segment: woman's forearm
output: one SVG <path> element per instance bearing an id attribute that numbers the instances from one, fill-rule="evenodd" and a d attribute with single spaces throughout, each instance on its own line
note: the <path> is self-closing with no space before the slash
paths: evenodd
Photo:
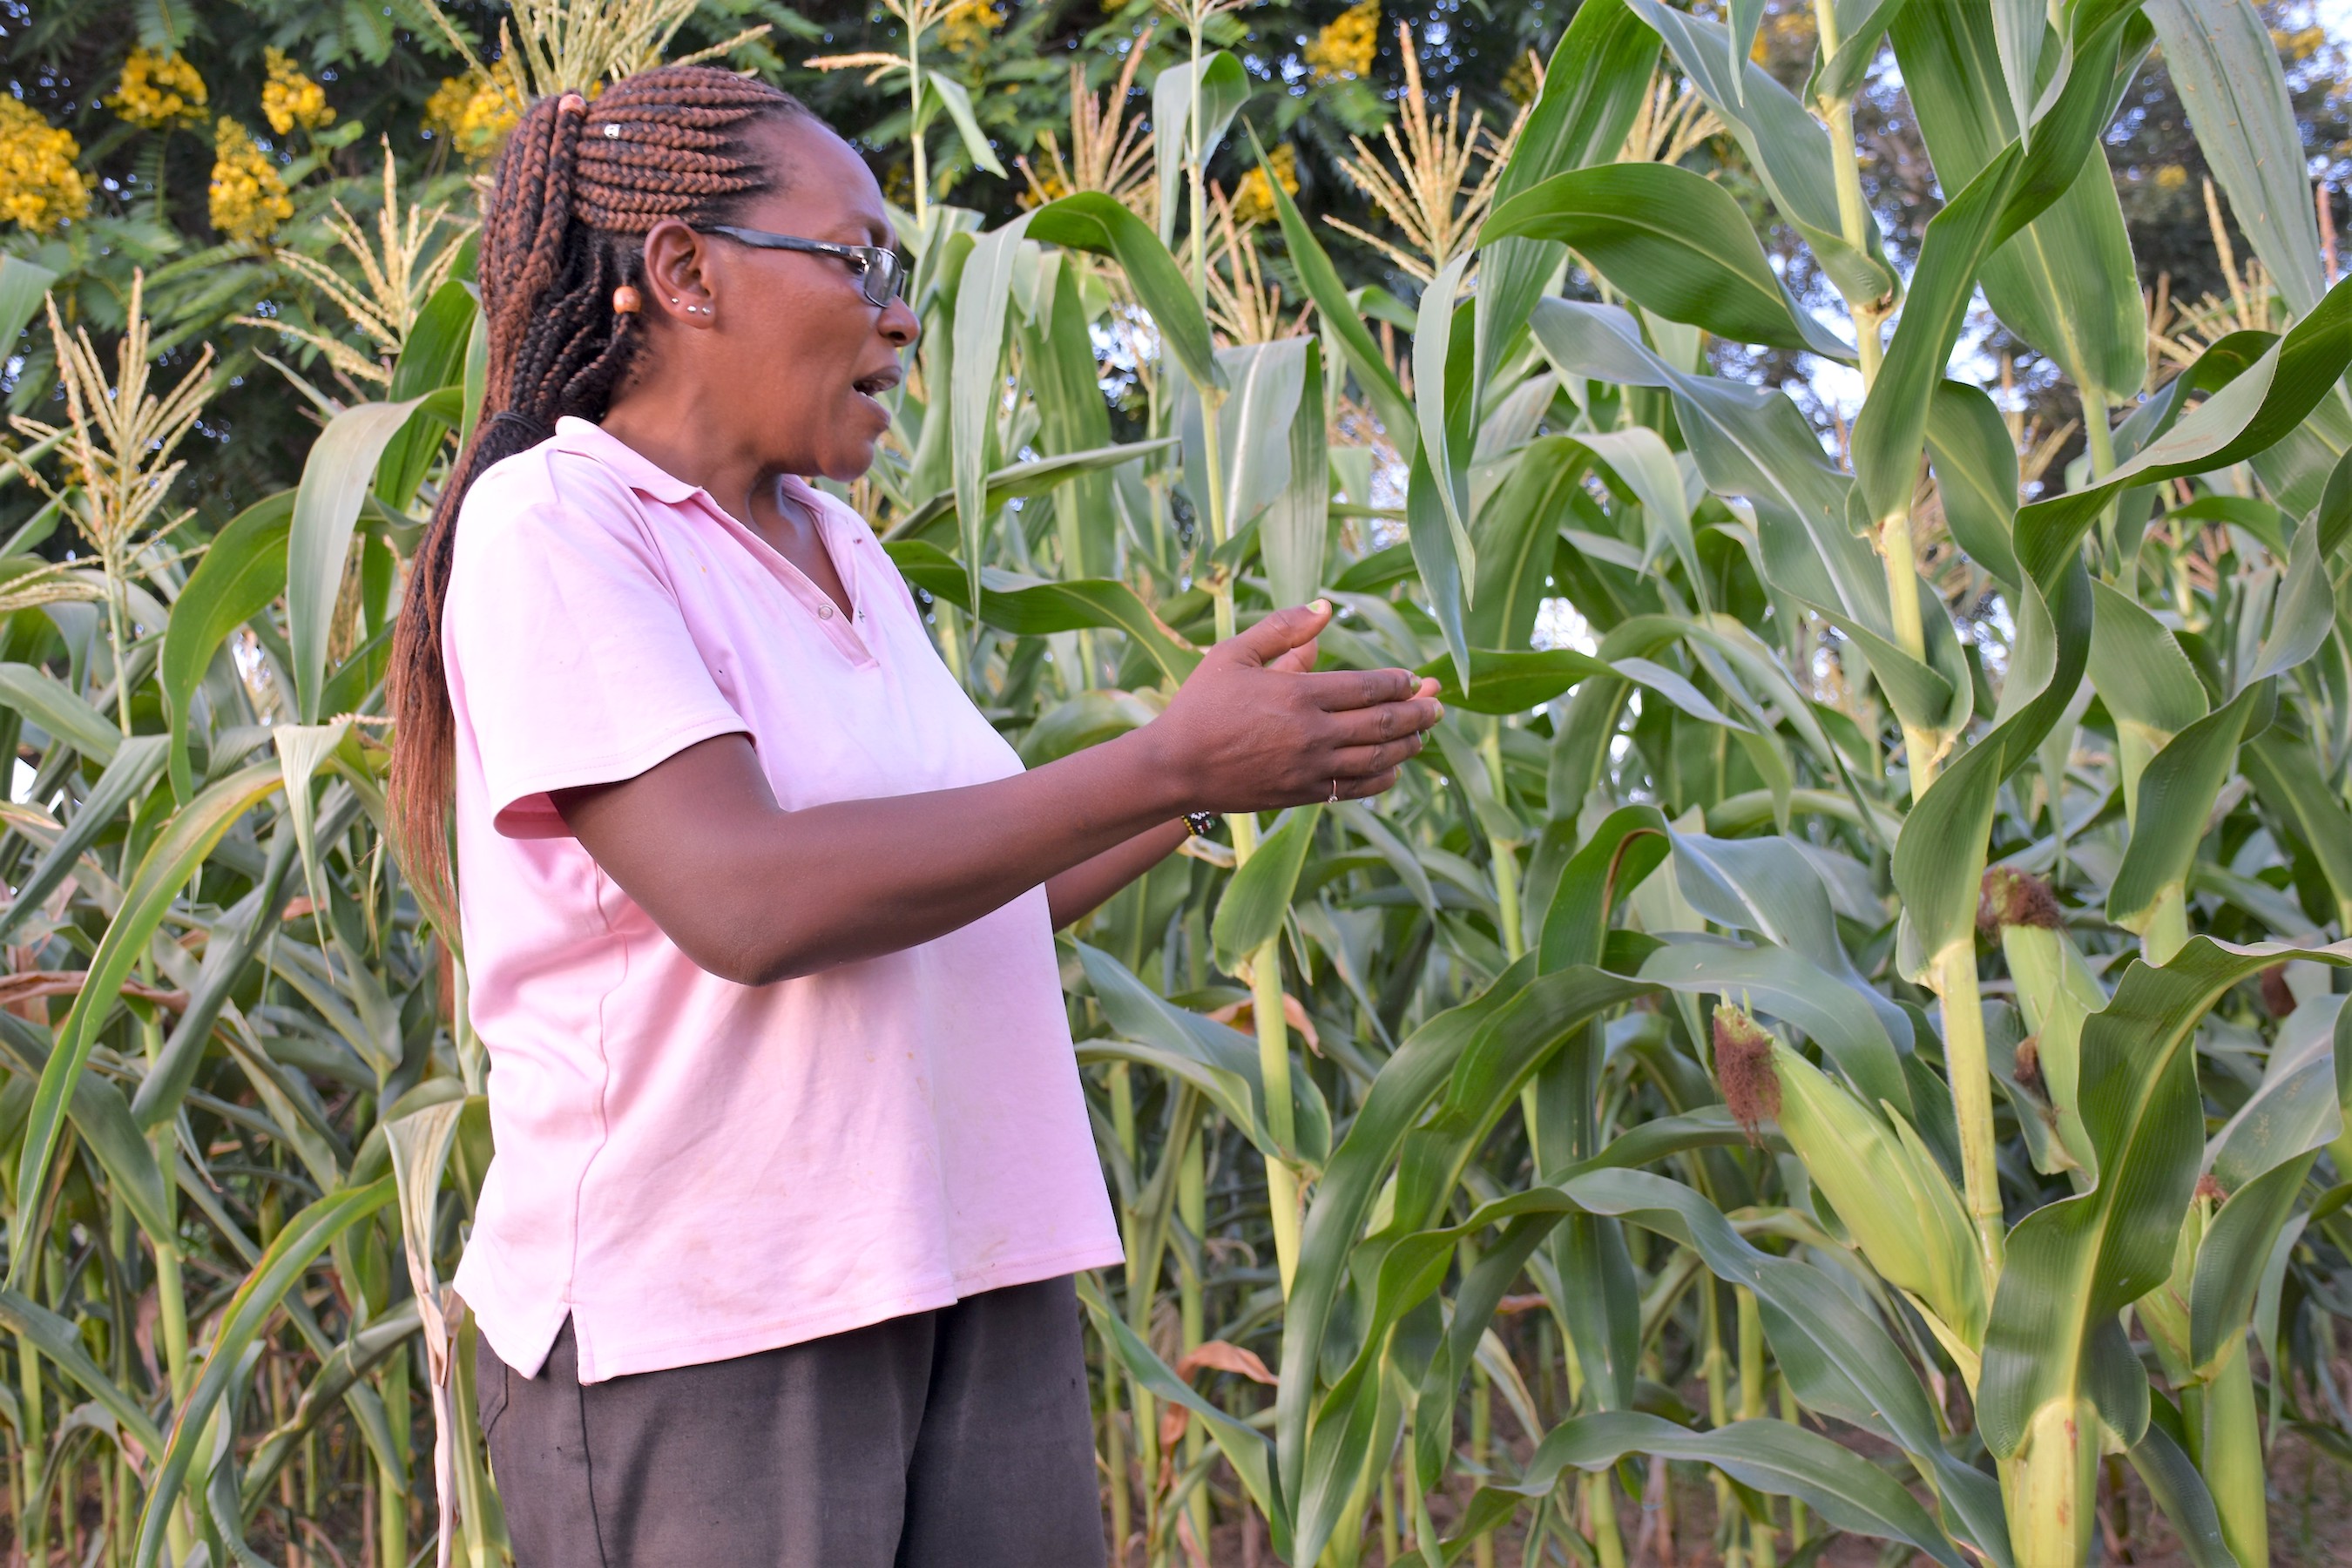
<path id="1" fill-rule="evenodd" d="M 1165 858 L 1185 841 L 1190 830 L 1181 820 L 1159 825 L 1050 879 L 1046 883 L 1053 927 L 1059 931 L 1086 917 Z"/>
<path id="2" fill-rule="evenodd" d="M 761 984 L 917 945 L 968 924 L 1033 889 L 1084 868 L 1049 899 L 1062 919 L 1096 905 L 1176 844 L 1183 810 L 1255 811 L 1381 793 L 1442 716 L 1435 682 L 1402 669 L 1314 671 L 1314 638 L 1330 612 L 1318 605 L 1278 611 L 1209 650 L 1160 716 L 1139 729 L 1026 773 L 965 787 L 782 810 L 747 735 L 734 732 L 698 743 L 626 781 L 555 792 L 555 806 L 598 864 L 697 964 L 740 984 Z"/>
<path id="3" fill-rule="evenodd" d="M 626 783 L 559 794 L 558 807 L 593 857 L 688 955 L 712 972 L 748 984 L 762 984 L 919 944 L 969 923 L 1034 888 L 1106 855 L 1111 863 L 1081 887 L 1104 884 L 1147 830 L 1179 833 L 1169 826 L 1181 807 L 1140 731 L 1031 772 L 966 788 L 834 803 L 786 813 L 776 805 L 748 740 L 738 734 L 701 742 Z"/>

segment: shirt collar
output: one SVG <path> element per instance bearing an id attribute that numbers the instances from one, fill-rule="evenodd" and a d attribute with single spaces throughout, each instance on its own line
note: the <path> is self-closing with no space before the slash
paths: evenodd
<path id="1" fill-rule="evenodd" d="M 803 506 L 814 520 L 829 542 L 854 542 L 861 535 L 870 535 L 871 530 L 854 510 L 800 476 L 785 474 L 780 477 L 784 492 Z"/>
<path id="2" fill-rule="evenodd" d="M 552 445 L 561 450 L 595 459 L 616 472 L 632 489 L 666 504 L 677 504 L 700 492 L 699 488 L 672 476 L 597 425 L 576 416 L 563 416 L 557 419 Z"/>
<path id="3" fill-rule="evenodd" d="M 678 504 L 694 496 L 706 494 L 701 488 L 674 477 L 596 424 L 573 416 L 559 416 L 551 444 L 558 449 L 600 461 L 619 475 L 633 489 L 664 504 Z M 807 508 L 829 539 L 837 536 L 845 517 L 856 518 L 847 509 L 827 504 L 830 499 L 802 478 L 787 474 L 782 477 L 786 490 Z M 859 532 L 870 532 L 859 519 L 846 536 L 854 540 Z"/>

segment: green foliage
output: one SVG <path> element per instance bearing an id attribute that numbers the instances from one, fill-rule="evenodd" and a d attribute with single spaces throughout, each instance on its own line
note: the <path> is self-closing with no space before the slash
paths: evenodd
<path id="1" fill-rule="evenodd" d="M 1209 642 L 1294 599 L 1330 597 L 1324 663 L 1440 677 L 1450 715 L 1390 796 L 1248 820 L 1155 869 L 1068 936 L 1063 978 L 1129 1267 L 1084 1282 L 1111 1528 L 1155 1564 L 1248 1527 L 1294 1563 L 1489 1559 L 1499 1529 L 1577 1561 L 1625 1562 L 1643 1467 L 1713 1490 L 1671 1527 L 1755 1568 L 1850 1531 L 1947 1563 L 2084 1561 L 2105 1455 L 2125 1456 L 2197 1563 L 2265 1563 L 2264 1460 L 2289 1438 L 2341 1453 L 2352 986 L 2352 292 L 2333 286 L 2295 165 L 2309 96 L 2247 0 L 1819 5 L 1586 0 L 1456 253 L 1429 255 L 1417 302 L 1320 216 L 1369 209 L 1280 183 L 1269 142 L 1317 147 L 1386 111 L 1352 70 L 1274 92 L 1250 66 L 1319 21 L 1272 6 L 1162 28 L 1133 106 L 1178 129 L 1109 192 L 991 184 L 990 163 L 1076 146 L 1043 43 L 1080 25 L 1046 6 L 944 26 L 871 97 L 809 77 L 933 188 L 899 187 L 926 339 L 877 470 L 852 491 L 929 609 L 948 667 L 1034 766 L 1150 721 Z M 110 1563 L 280 1560 L 331 1542 L 405 1563 L 428 1538 L 477 1568 L 507 1556 L 471 1406 L 469 1330 L 443 1289 L 491 1151 L 457 945 L 406 889 L 383 839 L 384 626 L 480 377 L 476 316 L 448 147 L 415 139 L 438 47 L 370 13 L 268 11 L 274 37 L 322 74 L 340 119 L 270 143 L 298 205 L 280 248 L 215 244 L 191 204 L 192 132 L 129 131 L 100 103 L 123 38 L 182 49 L 236 117 L 261 38 L 209 13 L 89 4 L 11 42 L 74 86 L 69 124 L 109 193 L 85 221 L 6 241 L 0 321 L 125 331 L 137 267 L 163 383 L 217 346 L 221 377 L 168 503 L 94 568 L 66 479 L 76 440 L 117 458 L 91 406 L 68 418 L 46 325 L 26 329 L 14 395 L 67 434 L 17 444 L 0 558 L 0 721 L 20 770 L 1 819 L 0 1135 L 8 1516 L 37 1562 L 93 1509 Z M 2227 209 L 2262 265 L 2229 323 L 2151 364 L 2125 182 L 2097 160 L 2159 38 Z M 2022 395 L 1963 343 L 1973 323 L 2030 346 L 2091 426 L 2072 473 L 2009 422 Z M 1946 202 L 1926 225 L 1870 206 L 1856 110 L 1909 107 Z M 1727 374 L 1767 351 L 1853 363 L 1866 396 L 1835 451 L 1784 384 Z M 726 5 L 696 16 L 681 50 L 770 21 L 739 63 L 774 70 L 816 30 L 784 11 Z M 1669 163 L 1637 130 L 1679 83 L 1723 122 Z M 1475 165 L 1417 143 L 1395 176 L 1475 211 Z M 1255 168 L 1265 221 L 1225 226 L 1211 177 Z M 826 47 L 897 51 L 904 30 L 856 17 Z M 1097 44 L 1140 31 L 1134 6 L 1084 22 Z M 389 227 L 320 227 L 337 198 Z"/>

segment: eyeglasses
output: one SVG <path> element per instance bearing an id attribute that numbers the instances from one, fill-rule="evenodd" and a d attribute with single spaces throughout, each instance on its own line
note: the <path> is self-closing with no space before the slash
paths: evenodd
<path id="1" fill-rule="evenodd" d="M 870 305 L 887 306 L 897 297 L 905 275 L 905 262 L 897 251 L 884 247 L 848 245 L 818 241 L 728 225 L 715 225 L 704 231 L 723 236 L 755 247 L 826 255 L 842 258 L 858 277 L 863 296 Z"/>

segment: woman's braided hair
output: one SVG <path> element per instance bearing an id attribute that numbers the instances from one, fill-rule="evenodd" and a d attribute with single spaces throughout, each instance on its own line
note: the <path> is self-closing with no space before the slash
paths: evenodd
<path id="1" fill-rule="evenodd" d="M 488 341 L 486 394 L 471 442 L 460 455 L 417 552 L 395 635 L 389 680 L 396 729 L 389 786 L 393 833 L 414 887 L 446 913 L 453 888 L 447 824 L 454 752 L 453 720 L 439 637 L 460 506 L 474 479 L 494 464 L 544 441 L 562 415 L 601 422 L 645 338 L 641 318 L 614 310 L 615 288 L 642 285 L 642 236 L 665 218 L 700 226 L 730 220 L 736 207 L 775 180 L 744 139 L 756 121 L 811 114 L 795 98 L 763 83 L 705 66 L 671 66 L 648 70 L 611 84 L 591 103 L 576 92 L 539 99 L 526 110 L 501 153 L 485 208 L 478 274 Z"/>

